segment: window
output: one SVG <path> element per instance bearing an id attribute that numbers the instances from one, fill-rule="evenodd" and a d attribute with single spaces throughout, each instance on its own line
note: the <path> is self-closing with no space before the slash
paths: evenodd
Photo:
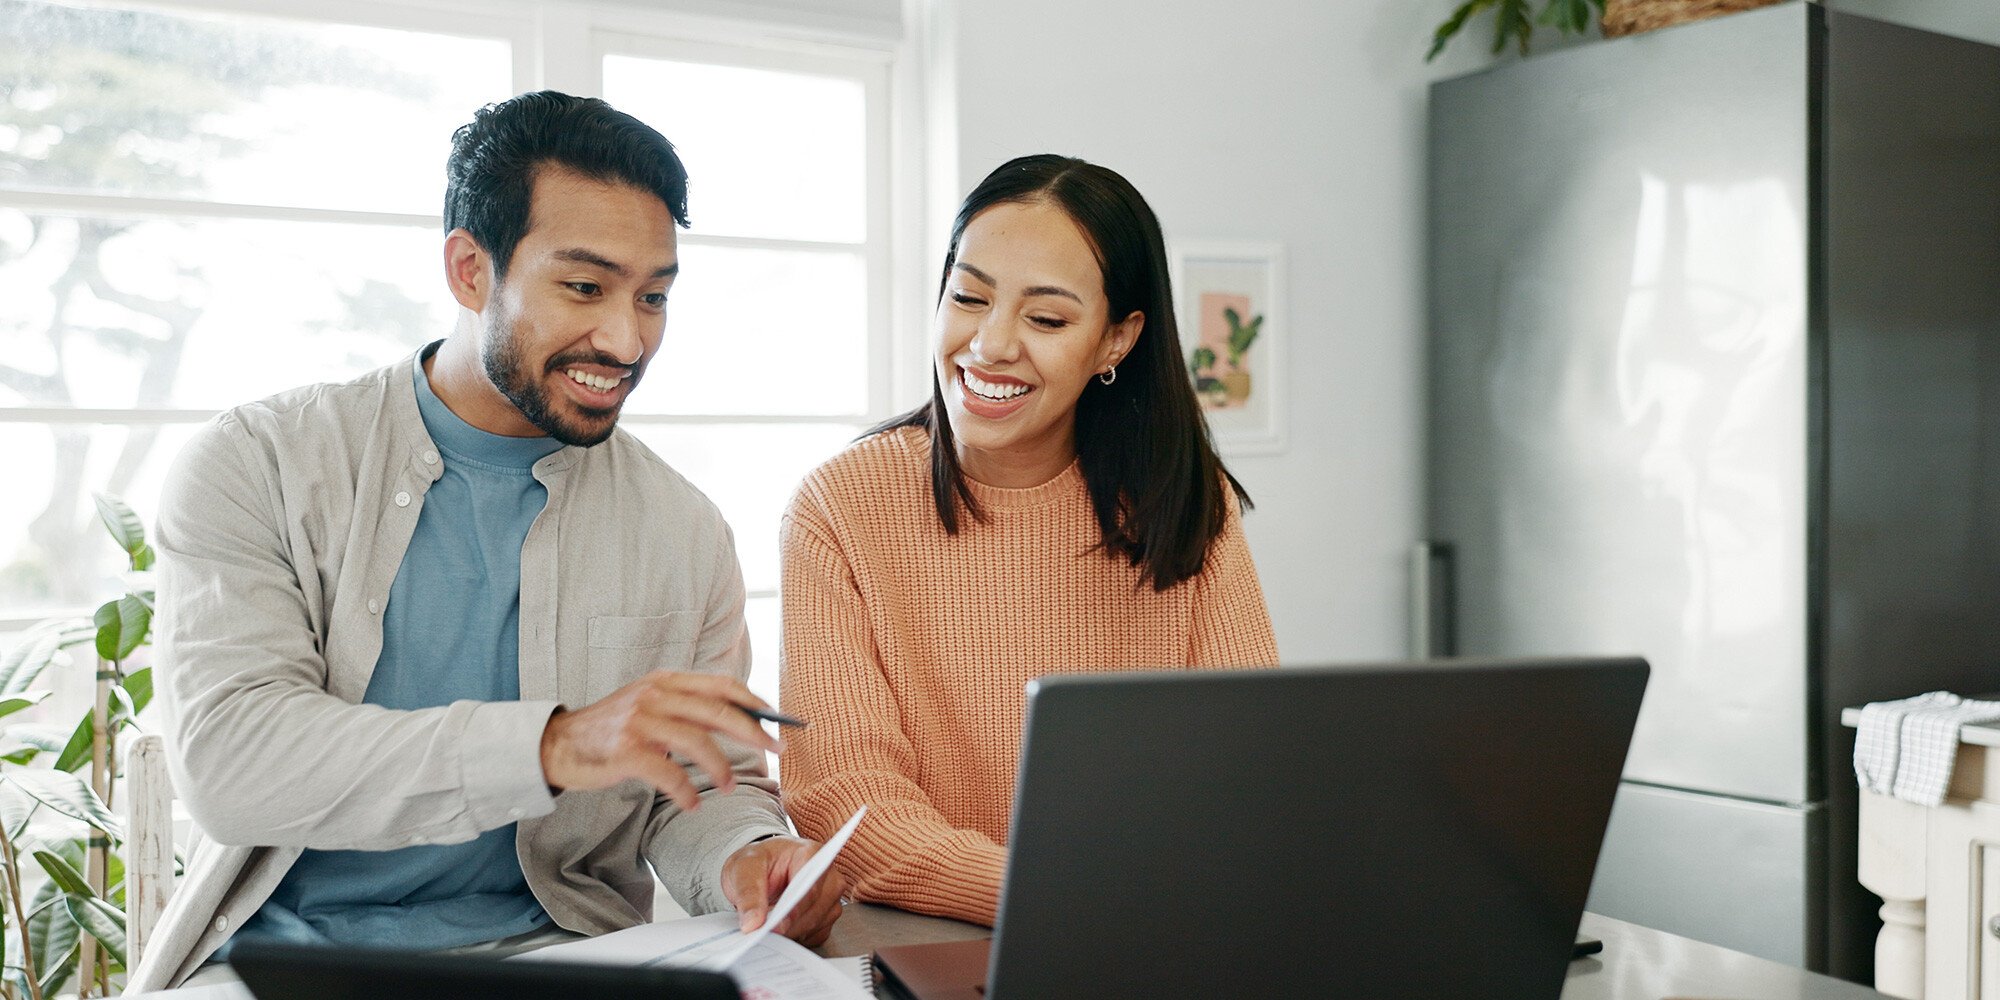
<path id="1" fill-rule="evenodd" d="M 277 4 L 302 16 L 271 16 L 239 3 L 72 4 L 0 0 L 0 445 L 13 481 L 0 495 L 0 633 L 53 614 L 84 612 L 115 590 L 119 560 L 94 522 L 91 491 L 117 492 L 150 520 L 167 465 L 197 425 L 215 412 L 292 386 L 353 377 L 449 332 L 456 312 L 441 280 L 439 208 L 450 133 L 481 105 L 554 79 L 603 96 L 674 140 L 690 169 L 693 229 L 681 235 L 682 274 L 669 305 L 667 340 L 621 422 L 716 500 L 733 526 L 745 573 L 759 693 L 776 699 L 778 517 L 799 477 L 889 410 L 889 81 L 893 47 L 763 40 L 752 29 L 701 22 L 701 35 L 672 31 L 687 19 L 627 10 L 611 22 L 566 6 L 559 17 L 525 2 L 472 18 L 456 2 Z"/>

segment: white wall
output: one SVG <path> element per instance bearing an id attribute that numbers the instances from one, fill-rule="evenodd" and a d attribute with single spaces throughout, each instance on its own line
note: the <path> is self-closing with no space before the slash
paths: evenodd
<path id="1" fill-rule="evenodd" d="M 1076 155 L 1122 172 L 1148 197 L 1171 238 L 1275 240 L 1287 246 L 1289 450 L 1278 456 L 1249 456 L 1229 461 L 1259 507 L 1245 521 L 1287 664 L 1406 655 L 1406 552 L 1420 530 L 1422 487 L 1422 368 L 1425 84 L 1485 62 L 1474 39 L 1462 39 L 1435 65 L 1422 62 L 1430 31 L 1455 5 L 1446 0 L 940 0 L 938 50 L 954 57 L 956 97 L 956 199 L 1001 161 L 1035 151 Z"/>
<path id="2" fill-rule="evenodd" d="M 946 130 L 933 110 L 932 137 L 957 176 L 934 182 L 930 202 L 953 202 L 994 166 L 1015 155 L 1047 151 L 1081 156 L 1122 172 L 1150 199 L 1171 238 L 1277 240 L 1288 248 L 1290 449 L 1283 456 L 1247 456 L 1230 462 L 1259 505 L 1246 522 L 1286 662 L 1404 656 L 1406 649 L 1406 551 L 1422 527 L 1423 275 L 1425 84 L 1485 66 L 1490 14 L 1477 19 L 1435 65 L 1421 60 L 1433 29 L 1456 0 L 934 0 L 932 53 L 948 64 L 930 98 L 950 104 Z M 2000 4 L 1993 0 L 1827 0 L 1836 8 L 2000 43 Z M 1567 44 L 1545 28 L 1538 32 L 1538 52 Z M 931 213 L 933 230 L 949 226 L 949 206 Z"/>

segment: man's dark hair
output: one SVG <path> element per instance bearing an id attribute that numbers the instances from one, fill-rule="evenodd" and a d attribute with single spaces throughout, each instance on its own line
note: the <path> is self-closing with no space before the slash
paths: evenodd
<path id="1" fill-rule="evenodd" d="M 687 228 L 687 174 L 671 143 L 650 126 L 596 98 L 580 98 L 551 90 L 520 95 L 485 107 L 454 133 L 448 165 L 443 227 L 447 233 L 463 227 L 492 258 L 496 280 L 503 279 L 514 252 L 529 226 L 533 183 L 539 169 L 557 164 L 597 181 L 623 183 L 654 193 L 665 204 L 676 224 Z"/>
<path id="2" fill-rule="evenodd" d="M 1012 159 L 989 174 L 966 198 L 953 223 L 939 291 L 941 301 L 966 228 L 978 214 L 1001 203 L 1051 203 L 1065 212 L 1085 233 L 1101 267 L 1111 323 L 1142 311 L 1145 324 L 1110 385 L 1090 379 L 1076 406 L 1075 443 L 1106 551 L 1142 568 L 1142 579 L 1161 591 L 1201 572 L 1210 543 L 1223 529 L 1227 514 L 1225 488 L 1250 507 L 1248 495 L 1215 453 L 1181 351 L 1162 231 L 1148 203 L 1124 177 L 1107 168 L 1063 155 L 1041 154 Z M 931 437 L 932 487 L 937 514 L 948 533 L 957 534 L 960 504 L 975 518 L 983 518 L 960 470 L 942 391 L 934 369 L 932 400 L 870 432 L 910 425 L 924 428 Z"/>

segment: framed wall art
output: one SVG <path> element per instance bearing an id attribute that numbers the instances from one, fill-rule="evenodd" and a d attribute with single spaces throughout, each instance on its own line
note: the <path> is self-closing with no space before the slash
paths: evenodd
<path id="1" fill-rule="evenodd" d="M 1219 449 L 1225 455 L 1277 453 L 1285 449 L 1284 350 L 1289 333 L 1283 314 L 1284 253 L 1281 244 L 1183 241 L 1170 244 L 1169 253 L 1181 343 L 1187 368 Z"/>

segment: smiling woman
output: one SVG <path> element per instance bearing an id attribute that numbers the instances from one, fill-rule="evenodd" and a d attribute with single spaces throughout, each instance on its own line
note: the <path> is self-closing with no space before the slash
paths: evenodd
<path id="1" fill-rule="evenodd" d="M 1001 203 L 975 217 L 961 233 L 937 319 L 939 337 L 936 375 L 955 436 L 962 470 L 980 482 L 1003 487 L 1026 487 L 1048 481 L 1075 457 L 1076 404 L 1094 375 L 1110 378 L 1133 345 L 1146 317 L 1138 309 L 1113 321 L 1092 242 L 1065 210 L 1049 202 Z"/>
<path id="2" fill-rule="evenodd" d="M 934 393 L 929 403 L 873 432 L 806 478 L 784 519 L 782 704 L 814 725 L 789 737 L 783 764 L 785 801 L 801 832 L 823 836 L 863 804 L 875 814 L 838 859 L 856 898 L 990 924 L 995 917 L 1028 679 L 1047 673 L 1091 669 L 1271 666 L 1277 659 L 1269 619 L 1238 519 L 1242 493 L 1215 455 L 1181 360 L 1160 228 L 1145 200 L 1117 173 L 1075 159 L 1036 155 L 1004 164 L 969 195 L 955 222 L 934 320 Z"/>

